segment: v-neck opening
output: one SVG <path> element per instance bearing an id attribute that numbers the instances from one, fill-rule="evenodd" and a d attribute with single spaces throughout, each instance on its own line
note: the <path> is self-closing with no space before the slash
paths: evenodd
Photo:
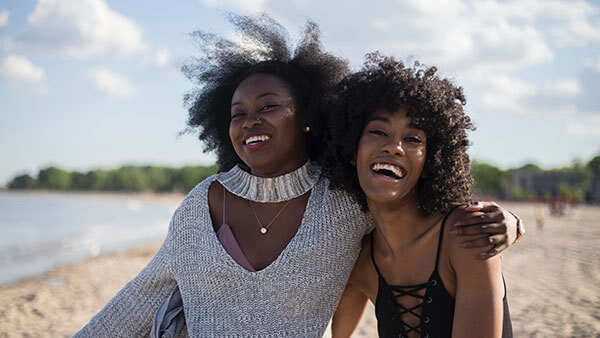
<path id="1" fill-rule="evenodd" d="M 241 269 L 244 273 L 252 275 L 264 274 L 278 266 L 285 257 L 287 253 L 298 239 L 298 237 L 306 231 L 307 225 L 305 224 L 311 221 L 307 217 L 307 211 L 310 208 L 316 208 L 315 201 L 316 196 L 313 192 L 317 185 L 315 183 L 315 186 L 307 192 L 310 194 L 302 215 L 302 218 L 297 230 L 283 249 L 272 262 L 263 268 L 258 270 L 250 263 L 256 271 L 250 271 L 238 263 L 229 253 L 219 240 L 213 224 L 211 216 L 209 212 L 204 215 L 204 224 L 207 224 L 207 229 L 203 230 L 211 232 L 210 240 L 218 246 L 221 254 L 225 256 L 225 260 L 231 265 L 235 265 L 237 269 Z M 216 182 L 229 192 L 223 184 L 215 178 L 208 186 L 205 193 L 202 196 L 202 203 L 206 203 L 208 206 L 208 193 L 212 184 Z"/>

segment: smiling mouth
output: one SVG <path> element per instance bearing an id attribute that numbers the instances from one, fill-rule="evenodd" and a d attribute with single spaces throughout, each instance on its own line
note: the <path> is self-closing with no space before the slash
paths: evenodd
<path id="1" fill-rule="evenodd" d="M 407 174 L 404 168 L 388 163 L 376 163 L 371 166 L 372 171 L 377 174 L 382 175 L 398 180 L 403 178 Z"/>
<path id="2" fill-rule="evenodd" d="M 266 135 L 255 135 L 247 138 L 244 142 L 245 145 L 250 145 L 257 144 L 263 142 L 264 142 L 270 139 L 270 136 Z"/>

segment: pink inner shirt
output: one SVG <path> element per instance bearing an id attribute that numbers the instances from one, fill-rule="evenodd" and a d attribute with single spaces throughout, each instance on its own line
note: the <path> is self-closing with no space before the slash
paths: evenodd
<path id="1" fill-rule="evenodd" d="M 251 264 L 242 250 L 233 233 L 230 226 L 225 222 L 226 208 L 226 195 L 225 188 L 223 188 L 223 219 L 221 227 L 217 230 L 217 237 L 220 242 L 227 252 L 239 265 L 243 267 L 247 270 L 252 272 L 256 271 Z"/>
<path id="2" fill-rule="evenodd" d="M 255 270 L 249 261 L 239 245 L 229 225 L 225 223 L 223 223 L 217 232 L 217 236 L 222 245 L 228 253 L 240 266 L 244 267 L 247 271 L 255 272 Z"/>

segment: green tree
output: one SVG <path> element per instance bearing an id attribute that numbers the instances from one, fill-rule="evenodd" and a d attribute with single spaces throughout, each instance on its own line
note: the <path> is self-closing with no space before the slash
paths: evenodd
<path id="1" fill-rule="evenodd" d="M 88 182 L 88 189 L 94 191 L 98 191 L 109 190 L 108 187 L 109 174 L 107 171 L 100 169 L 89 171 L 86 175 Z"/>
<path id="2" fill-rule="evenodd" d="M 174 182 L 173 178 L 175 170 L 171 168 L 163 167 L 157 167 L 150 166 L 144 167 L 145 175 L 147 176 L 148 184 L 148 188 L 153 191 L 157 192 L 161 192 L 172 191 L 173 189 Z"/>
<path id="3" fill-rule="evenodd" d="M 89 190 L 90 188 L 90 179 L 88 175 L 80 172 L 74 171 L 75 172 L 71 172 L 71 189 L 74 190 Z"/>
<path id="4" fill-rule="evenodd" d="M 595 175 L 600 175 L 600 155 L 598 155 L 588 162 L 587 166 L 591 172 Z"/>
<path id="5" fill-rule="evenodd" d="M 474 180 L 474 184 L 473 189 L 477 192 L 484 194 L 489 194 L 494 195 L 503 194 L 505 190 L 506 180 L 506 172 L 492 165 L 474 160 L 471 164 L 471 174 Z"/>
<path id="6" fill-rule="evenodd" d="M 109 190 L 120 191 L 141 191 L 148 190 L 148 178 L 144 171 L 141 168 L 132 166 L 124 166 L 115 171 L 110 172 L 109 186 Z"/>
<path id="7" fill-rule="evenodd" d="M 533 163 L 528 163 L 526 164 L 516 170 L 520 170 L 524 169 L 534 171 L 543 171 L 543 169 L 537 165 Z"/>
<path id="8" fill-rule="evenodd" d="M 66 171 L 59 168 L 53 167 L 49 167 L 39 171 L 38 176 L 39 187 L 43 189 L 58 190 L 66 190 L 70 188 L 71 181 L 71 177 L 70 173 Z"/>
<path id="9" fill-rule="evenodd" d="M 175 187 L 182 187 L 185 192 L 187 192 L 194 188 L 199 182 L 212 175 L 217 172 L 216 166 L 205 167 L 201 166 L 184 166 L 180 171 L 176 180 Z"/>
<path id="10" fill-rule="evenodd" d="M 29 175 L 28 174 L 25 174 L 14 177 L 8 184 L 8 189 L 33 189 L 37 188 L 37 180 Z"/>

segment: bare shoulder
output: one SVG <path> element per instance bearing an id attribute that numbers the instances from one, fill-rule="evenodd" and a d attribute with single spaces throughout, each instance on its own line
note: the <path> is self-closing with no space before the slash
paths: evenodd
<path id="1" fill-rule="evenodd" d="M 444 241 L 448 245 L 444 245 L 444 249 L 447 253 L 453 266 L 461 263 L 469 265 L 480 264 L 485 264 L 493 261 L 493 259 L 481 260 L 476 259 L 477 255 L 482 251 L 486 251 L 492 248 L 493 244 L 489 244 L 487 247 L 469 248 L 464 248 L 459 245 L 459 243 L 466 240 L 467 236 L 459 236 L 453 235 L 449 232 L 453 229 L 453 224 L 458 221 L 475 216 L 483 215 L 483 212 L 474 212 L 465 210 L 465 206 L 461 205 L 453 209 L 448 216 L 444 228 Z M 480 236 L 484 238 L 488 237 L 486 233 Z M 473 239 L 469 237 L 468 239 Z"/>
<path id="2" fill-rule="evenodd" d="M 355 285 L 368 297 L 373 300 L 375 299 L 378 286 L 378 280 L 376 271 L 372 263 L 371 256 L 371 251 L 370 240 L 371 234 L 370 234 L 363 237 L 361 250 L 348 282 Z"/>
<path id="3" fill-rule="evenodd" d="M 218 229 L 217 224 L 221 224 L 217 221 L 222 219 L 223 201 L 224 188 L 219 182 L 215 180 L 210 185 L 208 191 L 208 198 L 209 210 L 213 226 L 217 231 Z"/>

